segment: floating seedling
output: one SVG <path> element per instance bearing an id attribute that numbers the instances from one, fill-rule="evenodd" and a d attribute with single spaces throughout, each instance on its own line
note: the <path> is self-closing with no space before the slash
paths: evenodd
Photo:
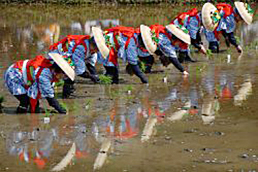
<path id="1" fill-rule="evenodd" d="M 85 110 L 86 109 L 87 111 L 90 107 L 92 103 L 92 99 L 90 99 L 86 100 Z"/>
<path id="2" fill-rule="evenodd" d="M 206 53 L 207 51 L 207 57 L 210 58 L 214 55 L 213 54 L 211 50 L 209 49 L 207 49 Z"/>
<path id="3" fill-rule="evenodd" d="M 231 55 L 229 53 L 227 56 L 227 63 L 230 63 L 231 61 Z"/>
<path id="4" fill-rule="evenodd" d="M 99 75 L 100 83 L 106 85 L 108 85 L 112 83 L 112 78 L 109 76 L 103 75 Z"/>
<path id="5" fill-rule="evenodd" d="M 126 87 L 125 85 L 125 89 L 124 87 L 125 91 L 129 92 L 127 91 L 130 91 L 131 92 L 133 88 L 133 86 L 131 85 L 127 85 Z"/>
<path id="6" fill-rule="evenodd" d="M 46 124 L 50 123 L 50 117 L 44 117 L 43 120 L 44 120 L 44 124 Z"/>

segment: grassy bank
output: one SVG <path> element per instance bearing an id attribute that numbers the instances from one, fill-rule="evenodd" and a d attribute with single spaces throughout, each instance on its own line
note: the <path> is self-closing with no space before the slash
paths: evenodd
<path id="1" fill-rule="evenodd" d="M 29 3 L 27 4 L 34 3 L 55 4 L 75 4 L 102 3 L 109 3 L 128 4 L 141 3 L 145 4 L 158 3 L 171 3 L 194 4 L 201 4 L 206 2 L 208 1 L 202 0 L 0 0 L 0 3 L 6 3 L 4 4 L 15 3 Z M 213 3 L 220 2 L 226 2 L 230 3 L 235 2 L 232 0 L 213 0 L 209 2 L 215 2 Z M 244 2 L 256 2 L 256 0 L 247 0 Z"/>

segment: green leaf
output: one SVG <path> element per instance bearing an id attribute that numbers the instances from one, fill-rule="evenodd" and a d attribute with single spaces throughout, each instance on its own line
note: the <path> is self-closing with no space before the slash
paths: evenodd
<path id="1" fill-rule="evenodd" d="M 213 55 L 212 51 L 209 49 L 207 49 L 207 54 L 208 58 L 212 57 Z"/>
<path id="2" fill-rule="evenodd" d="M 142 72 L 144 73 L 146 70 L 146 66 L 144 62 L 140 61 L 139 64 L 139 66 Z"/>
<path id="3" fill-rule="evenodd" d="M 108 85 L 112 83 L 112 77 L 108 76 L 101 74 L 103 75 L 99 75 L 100 83 L 106 85 Z"/>
<path id="4" fill-rule="evenodd" d="M 64 80 L 60 80 L 54 84 L 56 85 L 54 86 L 58 87 L 62 87 L 64 84 Z"/>

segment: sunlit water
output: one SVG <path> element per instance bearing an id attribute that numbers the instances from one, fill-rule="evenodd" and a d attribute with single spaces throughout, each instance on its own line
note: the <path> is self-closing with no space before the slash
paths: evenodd
<path id="1" fill-rule="evenodd" d="M 18 102 L 8 92 L 4 86 L 3 77 L 0 78 L 1 92 L 5 99 L 1 116 L 0 129 L 1 143 L 0 148 L 1 170 L 14 171 L 48 171 L 55 167 L 65 157 L 72 160 L 63 166 L 66 171 L 93 171 L 94 167 L 104 171 L 242 171 L 258 170 L 257 121 L 257 64 L 257 22 L 250 26 L 238 25 L 237 35 L 241 38 L 245 53 L 240 57 L 234 48 L 208 58 L 202 55 L 193 53 L 193 57 L 198 59 L 198 63 L 184 65 L 190 73 L 189 78 L 183 78 L 179 72 L 171 65 L 167 68 L 163 68 L 157 61 L 155 65 L 153 74 L 148 75 L 150 85 L 142 85 L 138 78 L 129 76 L 124 72 L 124 65 L 120 66 L 121 84 L 108 86 L 100 85 L 94 85 L 90 80 L 78 78 L 76 82 L 76 92 L 71 100 L 59 100 L 67 105 L 70 114 L 65 115 L 52 114 L 49 119 L 45 114 L 38 114 L 18 115 L 14 114 Z M 37 54 L 44 52 L 55 38 L 50 39 L 51 29 L 60 30 L 59 40 L 67 34 L 90 34 L 90 26 L 97 25 L 106 28 L 116 24 L 137 27 L 141 24 L 167 24 L 183 8 L 166 5 L 154 6 L 123 6 L 119 7 L 107 6 L 66 7 L 62 6 L 49 7 L 43 6 L 2 6 L 0 22 L 1 35 L 0 52 L 0 75 L 2 76 L 7 67 L 18 59 L 32 58 Z M 40 107 L 47 108 L 47 103 L 43 100 Z M 98 65 L 98 72 L 103 72 L 102 67 Z M 221 50 L 226 49 L 222 40 Z M 166 77 L 168 82 L 163 82 Z"/>

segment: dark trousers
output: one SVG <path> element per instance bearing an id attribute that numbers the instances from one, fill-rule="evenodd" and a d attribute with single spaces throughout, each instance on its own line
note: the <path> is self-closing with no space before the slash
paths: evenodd
<path id="1" fill-rule="evenodd" d="M 139 65 L 128 64 L 126 68 L 128 74 L 129 73 L 131 75 L 135 74 L 138 78 L 139 77 L 142 83 L 148 83 L 148 81 L 144 74 L 141 70 L 139 66 Z"/>
<path id="2" fill-rule="evenodd" d="M 106 71 L 105 75 L 108 76 L 110 76 L 112 79 L 112 84 L 118 84 L 119 82 L 119 72 L 117 67 L 115 66 L 104 66 L 104 67 Z"/>
<path id="3" fill-rule="evenodd" d="M 74 80 L 73 82 L 70 78 L 66 78 L 64 79 L 63 92 L 63 98 L 69 98 L 71 94 L 75 91 L 74 84 Z"/>
<path id="4" fill-rule="evenodd" d="M 214 53 L 219 53 L 219 43 L 216 41 L 212 41 L 214 42 L 209 42 L 209 49 Z"/>
<path id="5" fill-rule="evenodd" d="M 20 95 L 15 95 L 15 96 L 19 101 L 20 103 L 16 110 L 16 113 L 27 113 L 28 107 L 30 103 L 30 100 L 28 96 L 26 95 L 28 94 L 24 94 Z"/>
<path id="6" fill-rule="evenodd" d="M 234 33 L 233 32 L 229 33 L 225 33 L 227 32 L 223 30 L 222 33 L 222 34 L 226 40 L 226 43 L 229 48 L 230 44 L 234 45 L 236 48 L 238 46 L 237 42 L 234 36 Z"/>
<path id="7" fill-rule="evenodd" d="M 97 74 L 95 66 L 92 65 L 88 63 L 86 63 L 86 66 L 90 74 L 94 75 L 98 75 Z"/>

